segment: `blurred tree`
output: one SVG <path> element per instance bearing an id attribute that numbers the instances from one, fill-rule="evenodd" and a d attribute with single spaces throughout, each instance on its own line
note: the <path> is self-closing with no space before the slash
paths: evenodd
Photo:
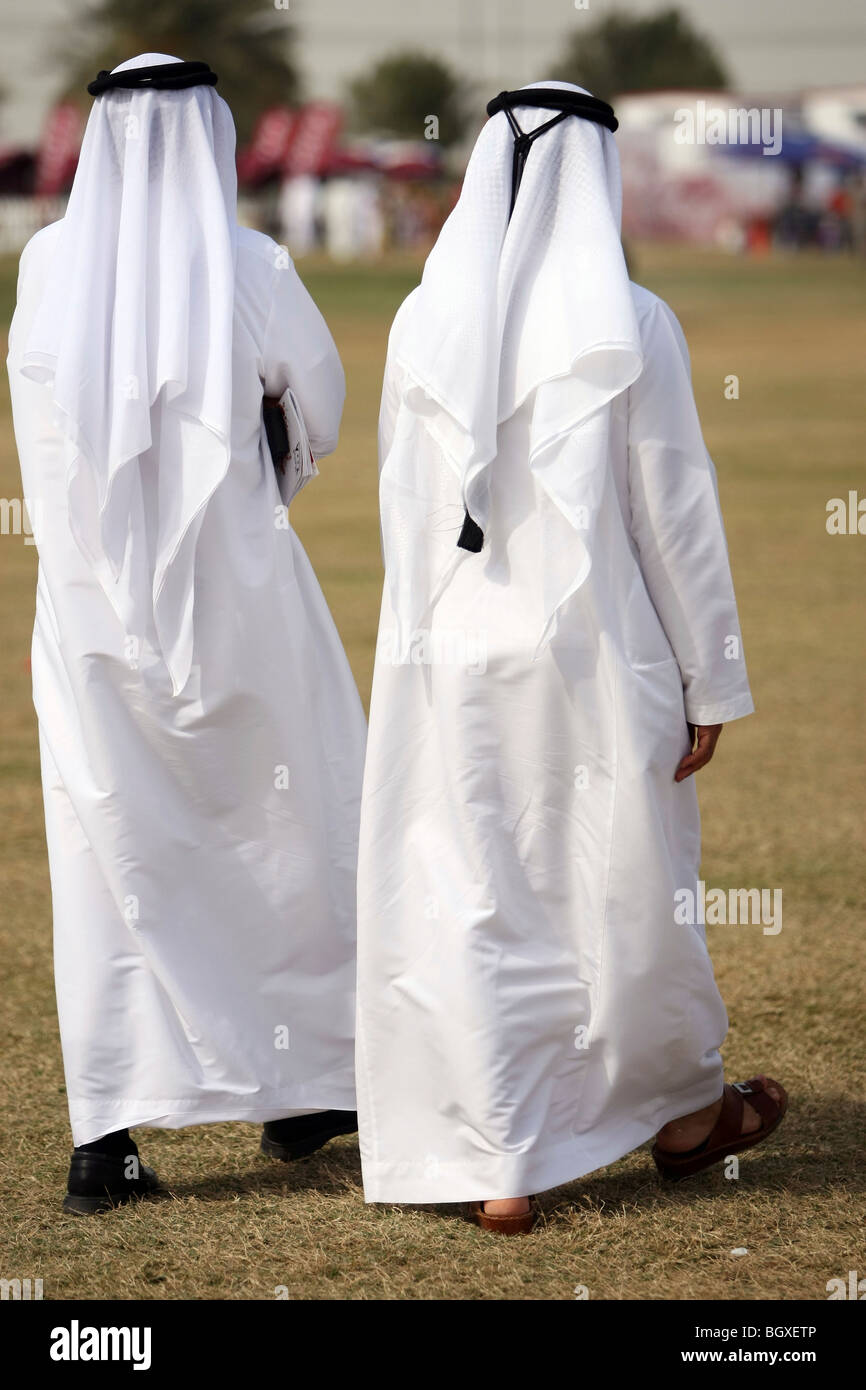
<path id="1" fill-rule="evenodd" d="M 438 138 L 443 146 L 455 143 L 465 132 L 467 121 L 466 94 L 461 82 L 443 61 L 415 52 L 394 53 L 379 61 L 369 74 L 357 77 L 350 85 L 349 91 L 354 125 L 366 133 L 408 138 Z M 431 126 L 430 117 L 435 117 L 439 124 Z"/>
<path id="2" fill-rule="evenodd" d="M 219 74 L 219 91 L 233 109 L 240 142 L 248 137 L 259 113 L 268 106 L 296 102 L 299 97 L 299 78 L 294 56 L 295 33 L 286 13 L 288 6 L 278 7 L 270 0 L 149 0 L 144 4 L 131 4 L 129 0 L 99 0 L 81 15 L 79 29 L 84 39 L 65 60 L 70 76 L 70 94 L 79 94 L 100 68 L 110 68 L 143 52 L 163 52 L 187 60 L 205 60 Z"/>
<path id="3" fill-rule="evenodd" d="M 614 13 L 587 29 L 582 28 L 571 36 L 563 56 L 552 73 L 555 78 L 583 86 L 599 97 L 609 100 L 620 93 L 682 87 L 719 89 L 728 85 L 726 72 L 710 41 L 701 36 L 678 10 L 672 7 L 645 18 L 623 13 Z"/>

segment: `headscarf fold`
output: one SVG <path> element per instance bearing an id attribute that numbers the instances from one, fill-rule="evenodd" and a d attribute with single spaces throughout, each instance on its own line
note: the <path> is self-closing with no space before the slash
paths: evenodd
<path id="1" fill-rule="evenodd" d="M 642 358 L 639 331 L 620 239 L 621 183 L 613 134 L 599 125 L 570 115 L 532 143 L 510 222 L 513 137 L 504 111 L 488 120 L 473 149 L 459 199 L 426 262 L 422 282 L 406 306 L 393 356 L 404 382 L 399 422 L 388 457 L 383 462 L 380 492 L 387 579 L 398 627 L 398 660 L 405 660 L 411 636 L 466 555 L 430 521 L 437 498 L 424 495 L 425 450 L 432 478 L 443 458 L 460 485 L 463 504 L 474 521 L 487 533 L 499 427 L 531 401 L 529 468 L 572 529 L 573 545 L 553 547 L 544 560 L 545 623 L 534 654 L 539 655 L 555 631 L 557 612 L 587 577 L 591 566 L 595 524 L 608 467 L 610 404 L 641 374 Z M 550 119 L 550 111 L 514 105 L 521 127 L 527 133 Z M 532 85 L 583 92 L 567 83 L 545 82 Z"/>
<path id="2" fill-rule="evenodd" d="M 117 88 L 96 98 L 86 129 L 79 164 L 47 283 L 24 352 L 22 370 L 29 378 L 49 384 L 67 446 L 68 513 L 71 530 L 129 635 L 152 641 L 168 668 L 174 695 L 184 688 L 192 667 L 195 549 L 206 506 L 229 467 L 231 442 L 233 309 L 237 227 L 234 125 L 228 107 L 209 85 L 178 90 Z M 168 55 L 144 54 L 113 71 L 179 62 Z"/>

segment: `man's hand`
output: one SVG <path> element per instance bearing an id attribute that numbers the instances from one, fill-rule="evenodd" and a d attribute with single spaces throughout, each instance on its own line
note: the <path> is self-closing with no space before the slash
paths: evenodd
<path id="1" fill-rule="evenodd" d="M 688 727 L 692 741 L 692 750 L 681 761 L 675 773 L 675 782 L 681 782 L 707 764 L 713 756 L 723 725 L 697 726 L 689 723 Z"/>

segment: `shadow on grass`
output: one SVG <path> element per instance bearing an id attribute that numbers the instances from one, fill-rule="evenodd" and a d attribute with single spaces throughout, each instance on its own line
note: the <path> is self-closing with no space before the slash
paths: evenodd
<path id="1" fill-rule="evenodd" d="M 845 1189 L 856 1194 L 866 1189 L 866 1176 L 861 1165 L 862 1135 L 866 1126 L 866 1104 L 847 1097 L 810 1097 L 793 1100 L 782 1127 L 764 1144 L 741 1154 L 738 1180 L 727 1179 L 723 1162 L 689 1179 L 677 1182 L 662 1179 L 650 1157 L 650 1143 L 610 1167 L 540 1195 L 537 1202 L 547 1227 L 589 1212 L 602 1217 L 621 1217 L 625 1207 L 644 1212 L 661 1209 L 680 1211 L 708 1198 L 784 1193 L 790 1199 Z M 437 1219 L 459 1221 L 464 1218 L 460 1205 L 444 1206 L 405 1206 L 401 1208 Z"/>
<path id="2" fill-rule="evenodd" d="M 547 1225 L 590 1211 L 597 1215 L 620 1217 L 625 1206 L 646 1211 L 662 1207 L 679 1210 L 712 1196 L 785 1192 L 789 1197 L 819 1194 L 842 1188 L 861 1193 L 866 1185 L 866 1175 L 859 1164 L 860 1138 L 866 1126 L 866 1104 L 843 1097 L 803 1097 L 800 1106 L 794 1100 L 782 1128 L 764 1144 L 742 1154 L 737 1183 L 725 1177 L 724 1163 L 682 1182 L 663 1181 L 652 1163 L 648 1144 L 611 1167 L 540 1195 L 539 1205 Z M 362 1200 L 361 1162 L 356 1144 L 344 1144 L 290 1163 L 282 1163 L 257 1155 L 246 1172 L 222 1171 L 189 1181 L 173 1182 L 151 1200 L 180 1200 L 191 1197 L 204 1202 L 226 1202 L 245 1195 L 287 1195 L 314 1191 L 322 1195 L 345 1196 L 353 1188 Z M 458 1203 L 445 1205 L 402 1204 L 398 1210 L 452 1223 L 464 1221 L 464 1206 Z M 373 1210 L 387 1214 L 392 1207 L 378 1204 Z"/>
<path id="3" fill-rule="evenodd" d="M 662 1180 L 650 1157 L 650 1145 L 643 1146 L 640 1167 L 635 1166 L 635 1154 L 622 1161 L 631 1165 L 627 1171 L 617 1171 L 618 1165 L 545 1194 L 540 1203 L 548 1221 L 589 1209 L 601 1216 L 621 1216 L 624 1205 L 644 1209 L 663 1206 L 681 1209 L 701 1199 L 739 1191 L 754 1196 L 783 1192 L 790 1198 L 822 1194 L 841 1189 L 860 1194 L 866 1187 L 866 1177 L 860 1160 L 866 1117 L 866 1104 L 846 1097 L 803 1097 L 801 1107 L 793 1100 L 782 1127 L 763 1144 L 741 1154 L 737 1181 L 725 1177 L 724 1162 L 688 1179 L 676 1181 Z"/>
<path id="4" fill-rule="evenodd" d="M 196 1180 L 172 1182 L 152 1200 L 182 1199 L 192 1197 L 204 1202 L 219 1202 L 250 1194 L 263 1195 L 315 1191 L 323 1195 L 345 1196 L 347 1189 L 356 1188 L 361 1192 L 361 1173 L 359 1153 L 356 1146 L 344 1146 L 287 1163 L 256 1155 L 248 1172 L 217 1172 Z"/>

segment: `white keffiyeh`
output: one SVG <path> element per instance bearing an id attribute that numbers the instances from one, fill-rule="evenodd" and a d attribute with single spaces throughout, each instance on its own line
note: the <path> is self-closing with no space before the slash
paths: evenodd
<path id="1" fill-rule="evenodd" d="M 22 372 L 50 385 L 68 450 L 67 482 L 70 527 L 129 634 L 152 640 L 166 662 L 175 695 L 186 685 L 192 661 L 195 548 L 205 508 L 229 466 L 232 407 L 232 336 L 236 240 L 235 134 L 229 108 L 209 85 L 180 90 L 113 89 L 96 98 L 85 133 L 80 160 L 51 272 L 23 357 Z M 179 61 L 163 54 L 142 54 L 117 70 Z"/>
<path id="2" fill-rule="evenodd" d="M 509 223 L 513 136 L 504 112 L 490 118 L 473 149 L 460 198 L 427 260 L 421 284 L 404 307 L 393 357 L 405 382 L 394 440 L 382 463 L 381 502 L 386 569 L 403 660 L 412 633 L 466 554 L 431 521 L 441 496 L 424 486 L 444 460 L 459 480 L 466 509 L 483 531 L 488 526 L 490 477 L 495 464 L 498 428 L 532 397 L 529 465 L 556 507 L 574 527 L 574 548 L 553 547 L 545 562 L 546 623 L 537 647 L 540 653 L 554 631 L 557 611 L 585 580 L 592 562 L 594 522 L 606 474 L 609 404 L 637 378 L 642 368 L 640 337 L 620 239 L 621 183 L 613 135 L 600 125 L 570 115 L 533 142 Z M 551 118 L 550 110 L 514 105 L 518 123 L 528 133 Z M 582 91 L 566 83 L 545 82 L 532 85 Z"/>

